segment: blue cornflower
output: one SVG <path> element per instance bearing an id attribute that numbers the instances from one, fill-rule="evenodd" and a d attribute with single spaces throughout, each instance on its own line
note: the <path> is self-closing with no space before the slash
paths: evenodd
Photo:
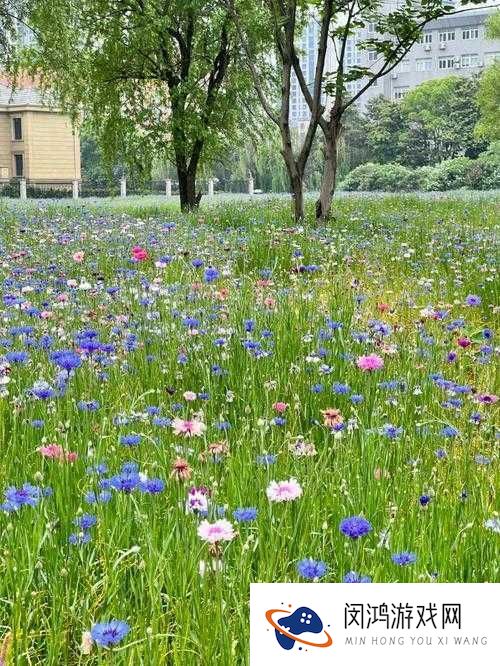
<path id="1" fill-rule="evenodd" d="M 380 428 L 379 433 L 391 439 L 396 439 L 401 436 L 403 432 L 403 428 L 390 424 L 386 424 Z"/>
<path id="2" fill-rule="evenodd" d="M 139 489 L 143 492 L 149 494 L 157 494 L 161 493 L 164 489 L 165 485 L 164 481 L 158 478 L 152 478 L 144 481 L 140 483 Z"/>
<path id="3" fill-rule="evenodd" d="M 31 421 L 31 425 L 33 428 L 40 429 L 44 427 L 44 421 L 40 419 L 35 419 Z"/>
<path id="4" fill-rule="evenodd" d="M 441 435 L 445 437 L 451 438 L 455 437 L 459 435 L 459 431 L 455 428 L 452 426 L 447 425 L 449 426 L 444 426 L 441 431 Z"/>
<path id="5" fill-rule="evenodd" d="M 12 364 L 18 364 L 23 365 L 29 360 L 29 356 L 27 352 L 23 351 L 11 351 L 6 354 L 5 357 L 8 362 Z"/>
<path id="6" fill-rule="evenodd" d="M 334 383 L 332 387 L 332 392 L 338 394 L 348 394 L 350 391 L 350 387 L 346 384 L 338 383 Z"/>
<path id="7" fill-rule="evenodd" d="M 68 542 L 72 545 L 85 545 L 91 541 L 91 533 L 83 531 L 83 532 L 70 534 L 68 538 Z"/>
<path id="8" fill-rule="evenodd" d="M 372 581 L 371 577 L 362 575 L 354 571 L 351 571 L 344 575 L 343 579 L 343 583 L 371 583 Z"/>
<path id="9" fill-rule="evenodd" d="M 110 485 L 117 490 L 122 492 L 129 493 L 138 488 L 141 483 L 140 477 L 138 473 L 123 473 L 123 472 L 110 478 L 109 481 Z"/>
<path id="10" fill-rule="evenodd" d="M 77 406 L 80 411 L 91 412 L 97 411 L 100 407 L 100 403 L 96 400 L 93 400 L 87 401 L 82 400 L 77 403 Z"/>
<path id="11" fill-rule="evenodd" d="M 346 536 L 351 538 L 356 539 L 369 533 L 373 529 L 371 524 L 368 520 L 361 516 L 352 516 L 342 520 L 339 527 L 340 531 Z"/>
<path id="12" fill-rule="evenodd" d="M 465 304 L 471 307 L 479 306 L 481 303 L 481 298 L 477 295 L 470 294 L 466 297 L 465 302 Z"/>
<path id="13" fill-rule="evenodd" d="M 120 438 L 120 444 L 131 447 L 132 446 L 137 446 L 140 442 L 142 437 L 138 434 L 130 434 L 128 435 L 121 435 Z"/>
<path id="14" fill-rule="evenodd" d="M 90 632 L 92 638 L 98 646 L 106 647 L 119 643 L 122 639 L 126 637 L 130 630 L 129 625 L 123 621 L 114 619 L 108 622 L 94 624 Z"/>
<path id="15" fill-rule="evenodd" d="M 107 490 L 103 490 L 98 493 L 93 492 L 95 491 L 90 491 L 85 494 L 84 497 L 85 502 L 89 504 L 106 503 L 110 501 L 113 495 Z"/>
<path id="16" fill-rule="evenodd" d="M 277 459 L 277 454 L 263 454 L 265 455 L 261 455 L 257 456 L 257 463 L 264 466 L 268 466 L 275 463 Z"/>
<path id="17" fill-rule="evenodd" d="M 74 352 L 70 350 L 58 350 L 60 351 L 55 351 L 50 354 L 50 360 L 56 365 L 64 370 L 68 373 L 82 365 L 82 360 L 80 356 Z"/>
<path id="18" fill-rule="evenodd" d="M 392 554 L 391 558 L 394 563 L 400 566 L 404 566 L 416 563 L 417 558 L 416 554 L 412 552 L 407 551 L 403 551 L 403 552 Z"/>
<path id="19" fill-rule="evenodd" d="M 256 519 L 258 514 L 258 510 L 254 507 L 246 507 L 244 508 L 239 508 L 233 511 L 233 515 L 234 519 L 238 522 L 250 522 Z"/>
<path id="20" fill-rule="evenodd" d="M 41 400 L 46 400 L 51 398 L 55 396 L 55 391 L 46 381 L 40 380 L 35 382 L 33 387 L 28 391 L 37 398 Z"/>
<path id="21" fill-rule="evenodd" d="M 79 528 L 84 531 L 88 530 L 97 524 L 97 517 L 90 514 L 84 514 L 74 519 L 73 523 Z"/>
<path id="22" fill-rule="evenodd" d="M 353 404 L 359 404 L 363 402 L 364 400 L 364 396 L 359 394 L 354 394 L 350 396 L 350 399 Z"/>
<path id="23" fill-rule="evenodd" d="M 322 577 L 326 574 L 328 568 L 326 564 L 322 561 L 317 561 L 311 558 L 301 560 L 297 564 L 297 570 L 300 576 L 307 579 L 318 579 Z"/>
<path id="24" fill-rule="evenodd" d="M 26 482 L 22 487 L 18 488 L 12 486 L 7 488 L 5 492 L 5 498 L 8 504 L 12 506 L 14 510 L 16 510 L 23 506 L 29 505 L 30 506 L 37 506 L 42 495 L 41 489 Z"/>
<path id="25" fill-rule="evenodd" d="M 447 454 L 448 455 L 445 449 L 440 448 L 435 451 L 435 454 L 438 459 L 443 459 L 447 458 Z"/>
<path id="26" fill-rule="evenodd" d="M 431 501 L 431 497 L 428 495 L 424 494 L 419 497 L 419 502 L 422 507 L 423 507 L 427 506 L 430 502 Z"/>
<path id="27" fill-rule="evenodd" d="M 204 280 L 208 283 L 210 283 L 216 280 L 220 275 L 219 271 L 215 268 L 211 267 L 209 267 L 205 270 L 204 275 Z"/>

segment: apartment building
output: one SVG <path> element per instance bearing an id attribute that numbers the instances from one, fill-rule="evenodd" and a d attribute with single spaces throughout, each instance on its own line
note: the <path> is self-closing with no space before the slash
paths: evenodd
<path id="1" fill-rule="evenodd" d="M 8 80 L 0 77 L 0 181 L 5 182 L 13 178 L 24 178 L 35 184 L 67 184 L 80 179 L 80 147 L 78 134 L 74 131 L 70 119 L 58 110 L 45 105 L 39 93 L 30 81 L 20 81 L 13 91 Z"/>
<path id="2" fill-rule="evenodd" d="M 491 10 L 479 9 L 452 16 L 443 17 L 427 24 L 419 41 L 393 71 L 380 79 L 378 85 L 368 90 L 359 101 L 362 109 L 371 97 L 381 94 L 392 100 L 402 99 L 410 90 L 424 81 L 453 75 L 468 76 L 481 73 L 483 69 L 495 60 L 500 58 L 500 40 L 491 40 L 486 37 L 485 22 Z M 360 54 L 359 62 L 370 67 L 376 72 L 377 54 L 365 51 Z M 352 90 L 358 89 L 362 82 L 356 82 L 350 85 Z"/>
<path id="3" fill-rule="evenodd" d="M 466 76 L 479 73 L 489 64 L 500 57 L 500 40 L 491 40 L 486 37 L 485 24 L 487 18 L 494 9 L 482 7 L 452 16 L 445 16 L 427 24 L 419 41 L 393 71 L 377 80 L 359 99 L 358 106 L 362 110 L 371 98 L 380 95 L 393 100 L 402 99 L 407 92 L 424 81 L 451 75 Z M 375 24 L 369 23 L 346 42 L 345 64 L 347 68 L 355 66 L 369 67 L 373 72 L 379 71 L 380 65 L 376 51 L 362 50 L 357 44 L 377 34 Z M 320 22 L 312 15 L 299 43 L 301 67 L 308 81 L 313 81 L 316 63 Z M 309 109 L 299 89 L 298 81 L 292 76 L 291 125 L 303 129 L 309 118 Z M 329 44 L 326 71 L 333 72 L 336 68 L 333 44 Z M 355 94 L 364 86 L 368 79 L 361 79 L 347 84 L 348 93 Z"/>

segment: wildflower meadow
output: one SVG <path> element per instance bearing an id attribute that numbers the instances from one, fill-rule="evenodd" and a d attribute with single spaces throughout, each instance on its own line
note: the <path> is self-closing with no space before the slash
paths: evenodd
<path id="1" fill-rule="evenodd" d="M 248 663 L 248 607 L 250 582 L 491 582 L 499 580 L 498 446 L 495 344 L 498 299 L 496 228 L 498 200 L 431 199 L 408 197 L 340 198 L 329 223 L 293 225 L 289 204 L 281 199 L 207 206 L 188 216 L 166 205 L 0 204 L 2 293 L 0 339 L 0 663 L 67 666 L 78 664 L 231 666 Z"/>

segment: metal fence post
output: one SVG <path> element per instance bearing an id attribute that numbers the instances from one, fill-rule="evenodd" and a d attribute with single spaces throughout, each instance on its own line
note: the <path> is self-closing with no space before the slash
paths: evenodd
<path id="1" fill-rule="evenodd" d="M 249 195 L 253 195 L 254 193 L 254 180 L 252 175 L 250 175 L 248 179 L 248 193 Z"/>
<path id="2" fill-rule="evenodd" d="M 208 196 L 210 197 L 214 196 L 214 179 L 212 178 L 211 177 L 208 181 Z"/>
<path id="3" fill-rule="evenodd" d="M 75 179 L 72 183 L 72 198 L 76 200 L 77 199 L 79 198 L 79 181 Z"/>
<path id="4" fill-rule="evenodd" d="M 22 200 L 26 200 L 27 198 L 27 186 L 26 179 L 22 178 L 19 182 L 20 188 L 20 199 Z"/>
<path id="5" fill-rule="evenodd" d="M 166 179 L 165 182 L 165 193 L 167 197 L 171 197 L 172 195 L 172 180 L 170 179 Z"/>
<path id="6" fill-rule="evenodd" d="M 124 199 L 127 195 L 127 182 L 126 177 L 122 177 L 120 180 L 120 196 Z"/>

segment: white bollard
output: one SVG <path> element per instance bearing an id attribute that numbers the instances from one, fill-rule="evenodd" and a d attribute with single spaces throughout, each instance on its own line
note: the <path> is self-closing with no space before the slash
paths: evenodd
<path id="1" fill-rule="evenodd" d="M 250 176 L 248 180 L 248 193 L 249 195 L 253 195 L 254 193 L 254 180 L 252 176 Z"/>
<path id="2" fill-rule="evenodd" d="M 172 195 L 172 180 L 170 179 L 166 179 L 165 182 L 165 193 L 167 197 L 171 197 Z"/>
<path id="3" fill-rule="evenodd" d="M 20 186 L 20 199 L 22 200 L 26 200 L 27 198 L 27 186 L 26 179 L 22 178 L 19 182 Z"/>
<path id="4" fill-rule="evenodd" d="M 213 197 L 214 195 L 214 179 L 212 178 L 211 177 L 208 181 L 208 195 L 209 197 Z"/>
<path id="5" fill-rule="evenodd" d="M 79 198 L 79 181 L 77 180 L 73 180 L 72 185 L 72 198 L 76 200 L 77 199 Z"/>
<path id="6" fill-rule="evenodd" d="M 120 195 L 123 199 L 124 198 L 127 196 L 127 182 L 125 177 L 122 177 L 120 180 Z"/>

